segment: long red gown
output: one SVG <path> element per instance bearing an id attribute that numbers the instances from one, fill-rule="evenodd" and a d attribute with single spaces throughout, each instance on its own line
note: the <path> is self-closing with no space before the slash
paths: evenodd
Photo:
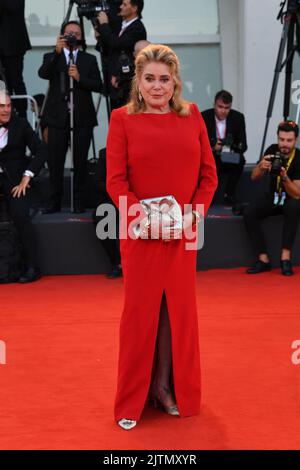
<path id="1" fill-rule="evenodd" d="M 185 417 L 200 413 L 200 367 L 197 310 L 195 290 L 196 260 L 197 250 L 185 250 L 185 238 L 167 243 L 161 240 L 123 239 L 120 244 L 125 292 L 125 301 L 120 327 L 118 382 L 115 404 L 115 420 L 123 418 L 139 420 L 147 398 L 150 385 L 156 342 L 161 301 L 164 291 L 166 296 L 171 332 L 174 389 L 180 416 Z M 174 112 L 163 114 L 145 113 L 129 115 L 126 107 L 114 110 L 111 116 L 107 146 L 107 189 L 114 203 L 119 207 L 119 195 L 128 196 L 128 206 L 145 198 L 173 195 L 181 206 L 191 203 L 195 209 L 197 204 L 203 204 L 207 212 L 217 185 L 216 169 L 204 121 L 196 105 L 192 104 L 190 116 L 180 117 Z M 129 217 L 121 211 L 121 217 Z"/>

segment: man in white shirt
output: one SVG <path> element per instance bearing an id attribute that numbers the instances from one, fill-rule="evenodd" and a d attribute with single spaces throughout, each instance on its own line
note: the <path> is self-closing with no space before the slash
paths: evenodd
<path id="1" fill-rule="evenodd" d="M 214 102 L 214 108 L 203 111 L 202 115 L 206 125 L 216 163 L 219 178 L 224 173 L 227 177 L 224 192 L 224 202 L 230 204 L 236 203 L 236 190 L 245 162 L 244 153 L 247 149 L 246 129 L 244 115 L 237 111 L 232 109 L 232 103 L 233 99 L 231 94 L 225 90 L 221 90 L 216 94 Z"/>
<path id="2" fill-rule="evenodd" d="M 18 282 L 25 283 L 34 281 L 40 278 L 41 274 L 38 267 L 37 246 L 35 235 L 30 216 L 30 206 L 28 197 L 28 193 L 31 179 L 38 174 L 46 159 L 46 145 L 42 143 L 29 124 L 25 119 L 12 115 L 11 100 L 8 94 L 4 91 L 0 91 L 0 181 L 8 207 L 9 214 L 19 233 L 25 256 L 25 269 Z M 28 159 L 26 156 L 26 149 L 28 146 L 34 158 Z"/>
<path id="3" fill-rule="evenodd" d="M 88 152 L 92 138 L 94 128 L 97 124 L 97 119 L 92 97 L 92 92 L 102 92 L 102 83 L 97 61 L 95 56 L 84 51 L 79 48 L 82 42 L 82 33 L 80 24 L 75 21 L 70 21 L 63 26 L 62 35 L 58 37 L 54 52 L 45 54 L 43 63 L 38 72 L 40 77 L 49 81 L 49 91 L 42 118 L 44 126 L 48 128 L 48 141 L 49 157 L 48 162 L 50 177 L 50 196 L 48 205 L 44 211 L 45 215 L 61 211 L 63 192 L 64 165 L 70 137 L 70 77 L 73 77 L 74 147 L 74 213 L 80 213 L 85 211 L 85 189 Z M 73 57 L 70 63 L 70 56 L 71 48 L 70 41 L 74 44 L 72 48 Z"/>

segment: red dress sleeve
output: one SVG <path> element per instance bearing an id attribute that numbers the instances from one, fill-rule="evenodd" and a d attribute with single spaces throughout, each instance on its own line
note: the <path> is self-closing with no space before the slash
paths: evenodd
<path id="1" fill-rule="evenodd" d="M 120 108 L 112 111 L 107 141 L 107 191 L 114 203 L 119 209 L 121 216 L 121 221 L 127 221 L 128 226 L 140 213 L 140 218 L 147 216 L 135 195 L 131 190 L 128 179 L 127 164 L 128 153 L 127 152 L 127 138 L 123 115 L 126 111 L 125 108 Z M 135 204 L 137 209 L 135 215 L 128 215 L 129 208 Z M 119 196 L 125 196 L 127 200 L 127 207 L 120 203 Z"/>
<path id="2" fill-rule="evenodd" d="M 192 200 L 192 209 L 196 211 L 196 204 L 204 204 L 204 216 L 206 215 L 212 200 L 218 184 L 218 180 L 215 162 L 209 140 L 205 123 L 196 105 L 193 105 L 193 110 L 196 114 L 199 121 L 199 136 L 201 148 L 201 160 L 198 186 Z"/>

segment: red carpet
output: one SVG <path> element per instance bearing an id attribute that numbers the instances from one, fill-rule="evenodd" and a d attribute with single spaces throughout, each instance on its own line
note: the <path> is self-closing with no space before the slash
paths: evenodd
<path id="1" fill-rule="evenodd" d="M 196 417 L 179 419 L 150 408 L 145 409 L 142 420 L 134 430 L 127 432 L 117 427 L 113 420 L 113 403 L 116 380 L 118 326 L 122 303 L 122 280 L 108 280 L 103 276 L 79 276 L 47 277 L 31 285 L 0 285 L 1 310 L 0 321 L 0 340 L 5 341 L 7 352 L 7 365 L 0 365 L 0 449 L 300 449 L 300 366 L 291 364 L 292 342 L 300 338 L 300 269 L 296 268 L 296 275 L 289 279 L 280 275 L 278 270 L 256 276 L 245 276 L 244 269 L 201 272 L 197 274 L 203 394 L 202 413 Z"/>

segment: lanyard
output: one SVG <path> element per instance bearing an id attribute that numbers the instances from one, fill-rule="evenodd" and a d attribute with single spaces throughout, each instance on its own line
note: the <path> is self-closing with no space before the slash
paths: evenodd
<path id="1" fill-rule="evenodd" d="M 281 177 L 279 175 L 277 178 L 277 187 L 276 192 L 278 193 L 279 197 L 279 199 L 281 199 L 282 191 Z M 290 157 L 289 158 L 286 168 L 286 171 L 287 173 L 295 156 L 295 153 L 296 149 L 294 148 Z"/>

